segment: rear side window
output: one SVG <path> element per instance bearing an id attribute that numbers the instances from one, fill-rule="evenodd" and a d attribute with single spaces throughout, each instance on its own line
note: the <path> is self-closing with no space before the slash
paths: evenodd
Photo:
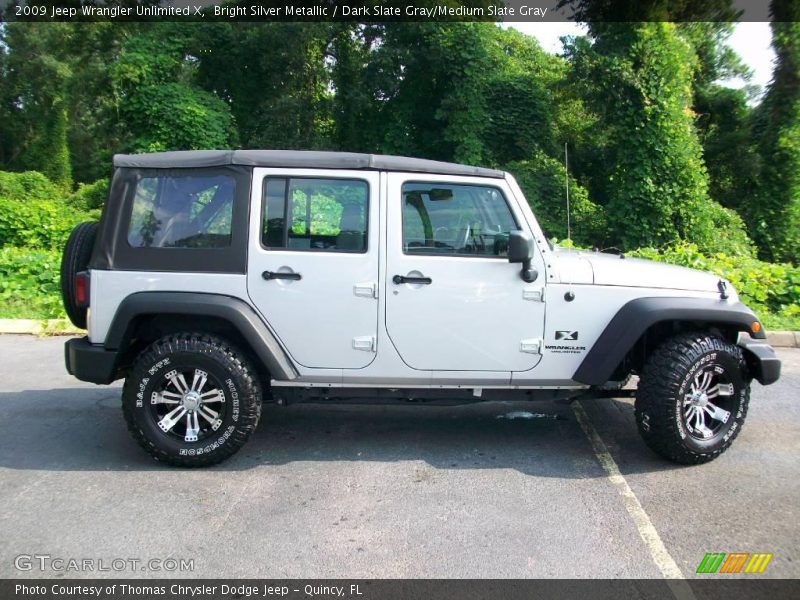
<path id="1" fill-rule="evenodd" d="M 134 247 L 161 248 L 222 248 L 231 246 L 232 215 L 235 192 L 235 179 L 226 175 L 166 176 L 144 177 L 137 180 L 128 234 L 128 243 Z"/>
<path id="2" fill-rule="evenodd" d="M 262 222 L 262 245 L 271 249 L 308 250 L 362 253 L 367 249 L 368 188 L 366 181 L 344 179 L 282 178 L 268 177 L 264 183 L 264 210 Z"/>

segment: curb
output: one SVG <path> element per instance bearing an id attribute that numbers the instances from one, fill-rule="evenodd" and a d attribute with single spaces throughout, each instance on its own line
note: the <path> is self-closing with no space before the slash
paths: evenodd
<path id="1" fill-rule="evenodd" d="M 50 336 L 61 335 L 78 335 L 85 334 L 85 330 L 79 329 L 75 327 L 66 319 L 0 319 L 0 334 L 12 334 Z"/>
<path id="2" fill-rule="evenodd" d="M 0 334 L 56 335 L 82 335 L 86 331 L 75 327 L 67 319 L 45 319 L 41 320 L 31 319 L 0 319 Z M 768 331 L 766 342 L 775 348 L 800 348 L 800 332 L 786 331 Z"/>
<path id="3" fill-rule="evenodd" d="M 767 337 L 767 342 L 774 347 L 781 347 L 800 348 L 800 332 L 784 331 L 778 331 L 770 332 L 768 331 L 766 335 Z"/>

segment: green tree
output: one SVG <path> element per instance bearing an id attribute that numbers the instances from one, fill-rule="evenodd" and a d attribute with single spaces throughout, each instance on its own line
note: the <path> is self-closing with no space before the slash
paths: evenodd
<path id="1" fill-rule="evenodd" d="M 228 103 L 238 125 L 240 142 L 245 146 L 267 148 L 302 149 L 317 149 L 329 147 L 332 129 L 330 78 L 326 61 L 330 59 L 331 45 L 336 26 L 330 23 L 221 23 L 205 24 L 194 29 L 193 53 L 197 58 L 197 83 L 205 90 L 218 96 Z"/>
<path id="2" fill-rule="evenodd" d="M 0 164 L 16 169 L 38 169 L 68 187 L 71 172 L 77 181 L 93 181 L 108 174 L 110 153 L 121 146 L 117 107 L 109 67 L 115 63 L 121 40 L 134 25 L 117 23 L 12 23 L 0 29 L 0 79 Z"/>
<path id="3" fill-rule="evenodd" d="M 675 24 L 655 22 L 639 23 L 593 23 L 590 28 L 594 43 L 578 42 L 569 49 L 577 78 L 591 83 L 583 88 L 609 134 L 604 159 L 605 199 L 612 239 L 627 249 L 650 245 L 661 246 L 683 239 L 695 240 L 704 250 L 717 249 L 728 240 L 738 251 L 748 251 L 749 244 L 741 229 L 723 233 L 717 228 L 724 223 L 730 226 L 736 223 L 735 215 L 729 214 L 708 196 L 708 175 L 702 159 L 702 150 L 694 124 L 692 105 L 692 79 L 697 60 L 692 48 L 677 32 Z"/>
<path id="4" fill-rule="evenodd" d="M 516 161 L 506 165 L 507 169 L 513 173 L 545 234 L 550 238 L 567 239 L 567 220 L 565 183 L 569 185 L 571 233 L 573 241 L 580 246 L 589 247 L 604 247 L 606 238 L 606 221 L 603 208 L 590 201 L 587 190 L 576 182 L 572 177 L 566 178 L 564 164 L 541 151 L 537 149 L 529 160 Z"/>
<path id="5" fill-rule="evenodd" d="M 562 105 L 557 88 L 558 83 L 565 75 L 567 68 L 566 62 L 543 51 L 535 38 L 522 34 L 516 30 L 495 28 L 491 33 L 492 41 L 487 43 L 500 49 L 493 69 L 483 74 L 487 124 L 483 134 L 483 143 L 487 150 L 487 157 L 494 165 L 503 165 L 512 161 L 529 160 L 540 150 L 557 157 L 563 147 L 563 132 L 559 130 L 559 110 Z"/>
<path id="6" fill-rule="evenodd" d="M 67 89 L 69 99 L 68 112 L 68 137 L 73 175 L 77 182 L 92 182 L 110 175 L 112 154 L 125 147 L 125 127 L 121 119 L 119 99 L 116 94 L 112 73 L 126 39 L 136 32 L 143 24 L 116 22 L 74 23 L 75 35 L 71 38 L 69 47 L 64 50 L 74 65 Z"/>
<path id="7" fill-rule="evenodd" d="M 4 26 L 2 42 L 8 50 L 4 60 L 4 115 L 8 120 L 4 127 L 4 134 L 9 136 L 10 141 L 4 153 L 6 165 L 16 169 L 40 170 L 65 189 L 71 187 L 72 180 L 67 133 L 68 82 L 72 72 L 72 65 L 56 50 L 68 45 L 75 30 L 69 24 L 61 23 L 9 23 Z"/>
<path id="8" fill-rule="evenodd" d="M 370 62 L 368 83 L 374 101 L 374 122 L 379 128 L 379 151 L 472 163 L 485 162 L 487 154 L 484 137 L 488 122 L 487 82 L 490 75 L 498 65 L 500 55 L 494 32 L 497 27 L 487 23 L 389 23 L 384 26 L 379 42 Z"/>
<path id="9" fill-rule="evenodd" d="M 375 49 L 380 40 L 384 28 L 379 25 L 361 25 L 341 24 L 336 26 L 331 51 L 333 64 L 331 70 L 331 86 L 334 92 L 332 102 L 333 138 L 334 147 L 339 150 L 355 152 L 376 152 L 380 145 L 378 132 L 380 128 L 377 119 L 377 108 L 380 101 L 376 98 L 371 79 L 374 68 Z"/>
<path id="10" fill-rule="evenodd" d="M 0 23 L 0 165 L 4 165 L 8 163 L 13 147 L 11 120 L 14 110 L 12 94 L 10 92 L 10 84 L 8 80 L 8 52 L 5 43 L 5 23 Z"/>
<path id="11" fill-rule="evenodd" d="M 748 105 L 748 100 L 752 99 L 756 88 L 733 89 L 721 84 L 720 80 L 739 78 L 749 82 L 752 72 L 727 42 L 733 32 L 734 22 L 698 22 L 678 23 L 678 33 L 689 42 L 697 55 L 698 61 L 692 81 L 695 122 L 703 149 L 703 156 L 709 175 L 709 195 L 724 206 L 738 210 L 745 199 L 743 195 L 755 176 L 757 163 L 750 122 L 752 110 Z"/>
<path id="12" fill-rule="evenodd" d="M 749 191 L 758 173 L 759 160 L 751 126 L 753 109 L 747 105 L 747 94 L 742 90 L 715 85 L 708 88 L 696 96 L 694 107 L 698 132 L 703 148 L 703 156 L 709 175 L 709 195 L 724 207 L 742 211 L 744 205 L 751 200 Z"/>
<path id="13" fill-rule="evenodd" d="M 800 5 L 790 0 L 773 0 L 771 4 L 773 44 L 777 57 L 773 78 L 755 117 L 754 131 L 757 138 L 762 167 L 754 198 L 741 209 L 747 215 L 752 236 L 757 241 L 762 257 L 772 261 L 787 261 L 797 264 L 800 241 Z"/>
<path id="14" fill-rule="evenodd" d="M 190 52 L 196 43 L 192 29 L 180 23 L 159 23 L 143 29 L 128 38 L 123 45 L 118 59 L 112 68 L 112 79 L 118 99 L 121 121 L 127 133 L 125 145 L 130 151 L 144 152 L 232 147 L 236 142 L 236 130 L 229 106 L 215 94 L 200 89 L 195 83 L 198 58 Z"/>
<path id="15" fill-rule="evenodd" d="M 558 6 L 562 8 L 567 7 L 573 11 L 574 21 L 591 23 L 608 22 L 628 23 L 639 22 L 731 22 L 737 20 L 738 14 L 731 0 L 708 0 L 701 2 L 693 0 L 560 0 Z"/>

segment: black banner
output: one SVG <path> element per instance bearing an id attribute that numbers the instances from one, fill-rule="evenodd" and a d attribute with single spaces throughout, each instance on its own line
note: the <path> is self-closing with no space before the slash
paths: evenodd
<path id="1" fill-rule="evenodd" d="M 766 21 L 791 18 L 784 14 L 771 15 L 769 2 L 765 0 L 736 0 L 716 2 L 666 2 L 662 0 L 607 0 L 590 4 L 577 0 L 269 0 L 258 2 L 250 0 L 60 0 L 0 0 L 0 20 L 15 21 L 174 21 L 332 21 L 348 22 L 431 21 L 544 22 L 585 21 Z"/>
<path id="2" fill-rule="evenodd" d="M 0 580 L 0 598 L 19 600 L 242 600 L 261 598 L 287 598 L 291 600 L 433 600 L 530 600 L 536 598 L 566 600 L 621 600 L 626 599 L 657 600 L 674 598 L 678 600 L 779 600 L 799 597 L 800 583 L 796 580 L 747 579 L 732 577 L 728 579 L 688 580 L 255 580 L 216 580 L 188 579 L 166 580 L 106 580 L 98 579 Z"/>

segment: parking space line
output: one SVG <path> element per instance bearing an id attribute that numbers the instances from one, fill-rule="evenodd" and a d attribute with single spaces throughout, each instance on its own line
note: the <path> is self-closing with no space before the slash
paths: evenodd
<path id="1" fill-rule="evenodd" d="M 670 587 L 675 597 L 679 600 L 691 600 L 695 597 L 682 572 L 666 548 L 652 522 L 627 482 L 602 439 L 590 421 L 580 402 L 576 400 L 572 404 L 573 411 L 579 424 L 593 447 L 594 454 L 606 473 L 608 479 L 623 499 L 625 507 L 635 524 L 639 534 L 652 558 L 664 577 L 669 580 L 684 580 L 679 582 L 672 582 Z"/>

